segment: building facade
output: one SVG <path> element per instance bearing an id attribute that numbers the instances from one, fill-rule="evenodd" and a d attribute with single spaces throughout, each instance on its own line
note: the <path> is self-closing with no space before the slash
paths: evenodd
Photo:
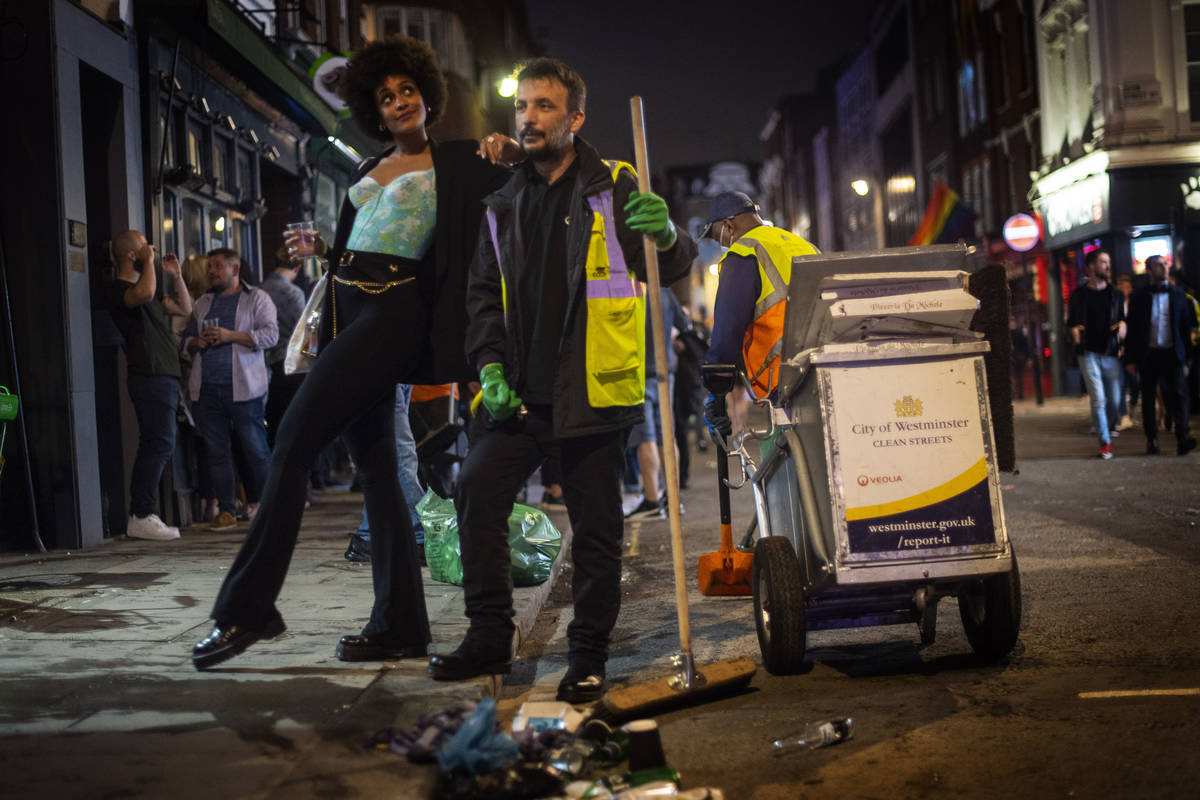
<path id="1" fill-rule="evenodd" d="M 1200 267 L 1196 262 L 1200 247 L 1200 74 L 1192 65 L 1200 65 L 1200 50 L 1188 38 L 1200 38 L 1200 4 L 1175 0 L 1146 0 L 1137 4 L 1117 0 L 1041 0 L 1034 4 L 1041 113 L 1041 159 L 1035 172 L 1034 203 L 1042 217 L 1050 260 L 1048 296 L 1063 299 L 1082 278 L 1082 258 L 1096 246 L 1111 252 L 1114 274 L 1132 274 L 1138 283 L 1148 255 L 1165 255 L 1194 286 Z M 1055 388 L 1065 383 L 1070 356 L 1062 336 L 1062 302 L 1050 303 Z"/>
<path id="2" fill-rule="evenodd" d="M 496 95 L 497 76 L 535 52 L 521 2 L 427 2 L 421 5 L 338 0 L 48 0 L 12 8 L 0 68 L 13 108 L 22 108 L 23 122 L 0 133 L 11 159 L 10 185 L 28 190 L 4 192 L 1 226 L 6 315 L 15 335 L 0 362 L 11 388 L 19 380 L 28 447 L 9 445 L 9 476 L 27 469 L 33 491 L 22 491 L 21 481 L 5 480 L 0 548 L 32 548 L 34 530 L 46 548 L 87 548 L 126 531 L 129 472 L 138 430 L 125 389 L 123 342 L 100 298 L 113 273 L 106 243 L 129 228 L 144 231 L 160 253 L 177 252 L 182 260 L 228 246 L 241 253 L 252 282 L 272 266 L 285 223 L 312 218 L 329 238 L 350 178 L 360 161 L 384 146 L 357 129 L 333 94 L 322 94 L 317 69 L 374 37 L 395 32 L 420 38 L 432 45 L 451 85 L 451 107 L 433 135 L 453 139 L 511 127 L 511 102 Z M 164 479 L 160 515 L 171 524 L 187 524 L 195 504 L 195 470 L 184 424 L 179 447 Z"/>

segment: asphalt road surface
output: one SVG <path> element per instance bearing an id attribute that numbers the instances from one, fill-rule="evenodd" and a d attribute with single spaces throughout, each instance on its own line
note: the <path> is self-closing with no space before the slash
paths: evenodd
<path id="1" fill-rule="evenodd" d="M 1024 607 L 1020 639 L 1010 658 L 998 664 L 981 663 L 971 652 L 953 598 L 940 603 L 936 642 L 922 648 L 916 624 L 809 633 L 806 672 L 778 678 L 760 669 L 747 692 L 659 716 L 667 760 L 682 773 L 685 787 L 718 786 L 731 798 L 1163 798 L 1200 797 L 1200 475 L 1200 456 L 1139 456 L 1142 441 L 1130 431 L 1112 462 L 1061 452 L 1091 453 L 1084 420 L 1036 412 L 1018 421 L 1019 474 L 1002 476 L 1008 530 L 1020 560 Z M 631 684 L 669 673 L 667 658 L 679 649 L 672 601 L 668 525 L 653 521 L 626 530 L 625 587 L 609 675 Z M 718 516 L 711 451 L 683 501 L 694 651 L 700 664 L 741 655 L 760 660 L 750 600 L 701 598 L 695 584 L 696 558 L 718 545 Z M 541 658 L 561 662 L 570 613 L 568 572 L 540 620 L 540 637 L 523 650 L 527 672 Z M 776 756 L 770 741 L 800 730 L 805 722 L 831 717 L 853 717 L 854 739 L 833 747 Z M 734 494 L 734 528 L 740 530 L 753 512 L 748 489 Z M 520 694 L 520 685 L 509 685 L 505 696 Z"/>

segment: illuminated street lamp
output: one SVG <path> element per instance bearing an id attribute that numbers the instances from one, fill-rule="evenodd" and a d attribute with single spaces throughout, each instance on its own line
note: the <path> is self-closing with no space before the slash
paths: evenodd
<path id="1" fill-rule="evenodd" d="M 884 228 L 883 209 L 883 199 L 881 191 L 874 191 L 873 196 L 873 209 L 874 225 L 876 232 L 876 247 L 883 250 L 886 246 L 886 236 Z M 859 178 L 851 182 L 851 188 L 859 197 L 865 197 L 871 193 L 872 185 L 879 185 L 872 180 Z"/>
<path id="2" fill-rule="evenodd" d="M 500 82 L 498 92 L 501 97 L 508 98 L 513 97 L 516 93 L 518 85 L 517 79 L 513 76 L 509 75 Z"/>

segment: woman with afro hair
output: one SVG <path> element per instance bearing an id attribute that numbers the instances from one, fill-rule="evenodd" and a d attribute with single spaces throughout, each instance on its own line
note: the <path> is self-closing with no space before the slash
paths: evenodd
<path id="1" fill-rule="evenodd" d="M 258 640 L 274 638 L 286 629 L 276 604 L 298 535 L 310 467 L 325 447 L 344 431 L 361 479 L 371 526 L 374 606 L 362 634 L 341 637 L 335 652 L 339 659 L 350 661 L 423 657 L 431 637 L 424 599 L 419 557 L 409 516 L 398 482 L 393 410 L 397 383 L 437 384 L 474 379 L 464 352 L 466 276 L 483 213 L 482 198 L 502 185 L 509 176 L 493 146 L 481 158 L 476 141 L 435 142 L 426 131 L 444 111 L 447 90 L 431 48 L 414 38 L 392 37 L 369 44 L 349 59 L 339 89 L 359 127 L 390 146 L 360 166 L 343 202 L 332 244 L 285 239 L 293 256 L 327 255 L 330 272 L 324 308 L 320 354 L 281 421 L 261 505 L 214 604 L 212 633 L 193 647 L 193 665 L 202 670 L 236 656 Z"/>

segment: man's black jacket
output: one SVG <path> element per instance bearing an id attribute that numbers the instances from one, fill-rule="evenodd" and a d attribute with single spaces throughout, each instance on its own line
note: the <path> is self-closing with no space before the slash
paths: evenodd
<path id="1" fill-rule="evenodd" d="M 1130 298 L 1125 355 L 1127 363 L 1141 364 L 1148 357 L 1151 344 L 1151 327 L 1154 291 L 1150 289 L 1141 289 Z M 1198 325 L 1192 304 L 1182 289 L 1171 285 L 1167 290 L 1169 297 L 1169 318 L 1174 350 L 1178 363 L 1185 363 L 1191 355 L 1191 331 Z"/>
<path id="2" fill-rule="evenodd" d="M 569 203 L 567 309 L 558 351 L 553 393 L 554 434 L 560 438 L 605 432 L 629 426 L 642 419 L 643 405 L 594 408 L 588 403 L 585 367 L 585 341 L 587 321 L 585 267 L 594 214 L 586 198 L 611 189 L 618 238 L 628 269 L 640 280 L 645 280 L 643 236 L 627 227 L 624 206 L 638 182 L 627 170 L 621 171 L 614 187 L 610 169 L 591 146 L 576 136 L 575 145 L 579 168 Z M 503 362 L 507 382 L 520 396 L 525 365 L 518 331 L 506 331 L 497 258 L 486 219 L 482 223 L 468 285 L 468 310 L 467 355 L 476 370 L 489 363 Z M 519 282 L 526 265 L 515 260 L 517 223 L 528 177 L 524 169 L 518 169 L 504 186 L 483 201 L 496 214 L 501 252 L 510 281 Z M 680 229 L 676 243 L 670 249 L 659 253 L 660 281 L 665 287 L 687 276 L 698 249 L 688 235 Z M 510 307 L 514 320 L 538 310 Z M 509 286 L 508 303 L 518 303 L 519 293 L 515 286 Z"/>

